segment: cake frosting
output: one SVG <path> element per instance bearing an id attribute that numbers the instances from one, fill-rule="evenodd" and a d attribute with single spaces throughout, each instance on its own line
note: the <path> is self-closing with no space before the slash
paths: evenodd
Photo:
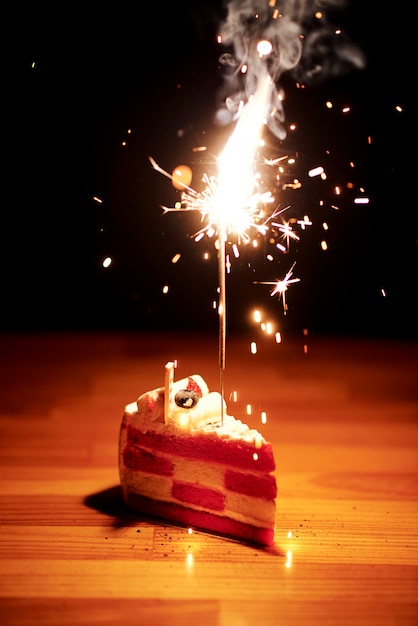
<path id="1" fill-rule="evenodd" d="M 228 414 L 226 403 L 219 392 L 210 392 L 204 379 L 198 374 L 173 382 L 174 363 L 167 363 L 165 386 L 143 393 L 137 400 L 126 406 L 120 431 L 119 452 L 119 468 L 124 501 L 129 508 L 148 516 L 266 546 L 272 545 L 274 541 L 277 487 L 274 473 L 275 463 L 272 446 L 258 431 Z"/>

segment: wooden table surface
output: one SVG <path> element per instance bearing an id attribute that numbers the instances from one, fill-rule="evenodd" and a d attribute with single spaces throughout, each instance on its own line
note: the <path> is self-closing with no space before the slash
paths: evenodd
<path id="1" fill-rule="evenodd" d="M 250 354 L 249 337 L 228 338 L 225 395 L 237 390 L 237 403 L 228 401 L 229 412 L 259 429 L 274 444 L 279 492 L 275 549 L 264 550 L 206 534 L 142 519 L 126 511 L 121 501 L 117 463 L 118 433 L 124 406 L 145 391 L 163 384 L 165 362 L 178 358 L 177 378 L 200 372 L 212 390 L 219 389 L 217 337 L 189 334 L 100 333 L 96 334 L 27 334 L 0 336 L 0 422 L 1 432 L 0 623 L 4 626 L 106 624 L 222 626 L 335 625 L 357 624 L 402 626 L 418 624 L 418 353 L 416 344 L 381 340 L 285 337 L 281 345 L 259 336 L 257 354 Z M 267 413 L 267 424 L 260 424 L 261 410 Z M 252 403 L 253 413 L 247 418 L 244 408 Z"/>

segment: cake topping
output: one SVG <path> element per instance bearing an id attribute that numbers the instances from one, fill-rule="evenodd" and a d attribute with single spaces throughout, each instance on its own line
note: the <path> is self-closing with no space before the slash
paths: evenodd
<path id="1" fill-rule="evenodd" d="M 200 398 L 204 395 L 203 394 L 202 390 L 197 381 L 196 376 L 194 377 L 190 377 L 188 378 L 187 391 L 193 392 L 198 396 L 196 397 Z"/>
<path id="2" fill-rule="evenodd" d="M 196 408 L 205 396 L 209 394 L 208 386 L 201 376 L 196 374 L 175 382 L 174 379 L 175 362 L 168 362 L 165 367 L 164 407 L 164 423 L 174 422 L 181 427 L 190 429 L 193 425 L 192 413 Z"/>
<path id="3" fill-rule="evenodd" d="M 220 438 L 242 439 L 258 450 L 265 441 L 264 437 L 255 429 L 251 429 L 244 423 L 232 416 L 228 415 L 226 402 L 219 392 L 210 392 L 207 384 L 203 378 L 197 373 L 174 382 L 175 362 L 168 362 L 165 367 L 165 387 L 154 390 L 163 396 L 164 411 L 157 414 L 164 419 L 159 419 L 166 427 L 184 430 L 216 433 Z M 143 395 L 137 400 L 137 408 L 139 411 L 139 403 Z"/>
<path id="4" fill-rule="evenodd" d="M 198 403 L 199 399 L 199 395 L 195 391 L 188 389 L 182 389 L 175 394 L 174 400 L 176 405 L 182 408 L 187 409 L 192 408 Z"/>

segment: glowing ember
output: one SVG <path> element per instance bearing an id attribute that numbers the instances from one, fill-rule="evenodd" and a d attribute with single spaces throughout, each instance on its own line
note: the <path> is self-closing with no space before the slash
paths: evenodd
<path id="1" fill-rule="evenodd" d="M 190 167 L 186 165 L 178 165 L 173 171 L 171 176 L 173 187 L 179 190 L 183 190 L 190 185 L 192 178 L 192 171 Z"/>
<path id="2" fill-rule="evenodd" d="M 367 197 L 358 197 L 354 198 L 354 203 L 357 204 L 368 204 L 370 201 L 371 200 Z"/>
<path id="3" fill-rule="evenodd" d="M 264 40 L 260 40 L 257 45 L 257 51 L 260 57 L 266 56 L 272 53 L 273 47 L 270 41 Z"/>
<path id="4" fill-rule="evenodd" d="M 256 322 L 261 322 L 261 312 L 259 310 L 255 310 L 253 314 L 254 320 Z"/>
<path id="5" fill-rule="evenodd" d="M 314 177 L 320 175 L 324 173 L 324 168 L 321 166 L 314 168 L 309 171 L 308 174 L 309 177 Z"/>

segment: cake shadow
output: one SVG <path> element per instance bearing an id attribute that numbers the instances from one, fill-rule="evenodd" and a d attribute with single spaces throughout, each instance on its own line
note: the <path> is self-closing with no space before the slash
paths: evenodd
<path id="1" fill-rule="evenodd" d="M 138 516 L 134 514 L 127 509 L 123 499 L 122 490 L 119 484 L 114 486 L 92 494 L 87 495 L 84 499 L 84 505 L 103 514 L 113 518 L 113 526 L 116 528 L 121 528 L 125 526 L 129 526 L 139 521 Z"/>
<path id="2" fill-rule="evenodd" d="M 164 519 L 153 516 L 149 516 L 145 514 L 131 511 L 127 508 L 123 499 L 122 490 L 120 485 L 114 486 L 92 494 L 87 495 L 84 499 L 84 505 L 114 519 L 112 525 L 116 529 L 122 528 L 126 526 L 134 526 L 141 522 L 158 524 L 160 526 L 176 528 L 187 528 L 187 526 L 171 523 Z M 211 537 L 215 537 L 223 541 L 236 544 L 261 551 L 266 554 L 277 556 L 285 557 L 286 553 L 276 545 L 263 547 L 258 544 L 238 540 L 237 538 L 214 532 L 208 532 L 199 528 L 194 529 L 204 536 Z"/>

